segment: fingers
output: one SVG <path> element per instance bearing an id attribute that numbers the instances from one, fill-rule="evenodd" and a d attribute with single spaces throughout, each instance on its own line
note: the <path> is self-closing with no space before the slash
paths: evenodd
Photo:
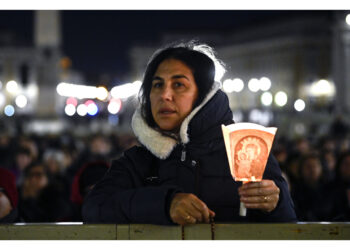
<path id="1" fill-rule="evenodd" d="M 202 222 L 209 223 L 209 210 L 205 203 L 201 201 L 201 200 L 196 197 L 195 198 L 192 202 L 192 204 L 197 210 L 198 214 L 197 221 Z"/>
<path id="2" fill-rule="evenodd" d="M 256 182 L 248 183 L 243 185 L 239 189 L 240 200 L 244 203 L 247 208 L 256 209 L 260 209 L 269 212 L 273 210 L 277 205 L 279 198 L 279 194 L 280 190 L 272 180 L 263 180 L 260 182 Z"/>
<path id="3" fill-rule="evenodd" d="M 273 180 L 263 180 L 260 182 L 253 182 L 245 184 L 242 185 L 238 190 L 240 195 L 249 196 L 263 196 L 276 194 L 280 192 L 279 188 L 276 185 Z"/>
<path id="4" fill-rule="evenodd" d="M 182 193 L 177 193 L 174 197 L 171 203 L 170 210 L 170 216 L 173 222 L 177 223 L 181 225 L 191 224 L 203 222 L 208 223 L 210 222 L 210 216 L 214 217 L 215 213 L 207 207 L 205 203 L 196 196 L 192 194 Z"/>

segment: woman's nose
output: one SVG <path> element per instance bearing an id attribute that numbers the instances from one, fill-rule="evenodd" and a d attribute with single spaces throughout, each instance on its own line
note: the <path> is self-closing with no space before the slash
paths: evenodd
<path id="1" fill-rule="evenodd" d="M 164 87 L 162 92 L 161 94 L 161 98 L 164 100 L 168 100 L 168 101 L 173 99 L 173 92 L 171 88 L 169 87 Z"/>

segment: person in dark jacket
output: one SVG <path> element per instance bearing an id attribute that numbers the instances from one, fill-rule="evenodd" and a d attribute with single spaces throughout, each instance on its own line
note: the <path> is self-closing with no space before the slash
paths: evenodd
<path id="1" fill-rule="evenodd" d="M 0 224 L 5 223 L 14 223 L 22 221 L 19 216 L 17 207 L 18 201 L 18 193 L 16 187 L 16 183 L 14 174 L 8 170 L 0 167 Z"/>
<path id="2" fill-rule="evenodd" d="M 227 95 L 220 90 L 220 84 L 214 80 L 217 67 L 223 67 L 215 57 L 212 49 L 208 46 L 189 43 L 170 46 L 155 53 L 148 64 L 141 87 L 140 106 L 133 115 L 132 126 L 134 132 L 141 144 L 125 151 L 123 156 L 113 161 L 112 165 L 102 180 L 93 188 L 85 199 L 82 212 L 84 223 L 118 223 L 181 224 L 207 223 L 214 217 L 217 222 L 287 222 L 296 221 L 296 217 L 286 182 L 283 178 L 277 162 L 271 155 L 269 158 L 262 182 L 242 184 L 234 181 L 231 175 L 220 125 L 233 123 Z M 247 216 L 239 217 L 240 201 L 248 208 Z"/>

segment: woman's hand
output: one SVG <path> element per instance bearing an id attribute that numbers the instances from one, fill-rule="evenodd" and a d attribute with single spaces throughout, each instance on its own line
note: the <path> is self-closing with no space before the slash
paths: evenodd
<path id="1" fill-rule="evenodd" d="M 206 206 L 206 204 L 193 194 L 187 193 L 177 193 L 171 202 L 170 211 L 170 216 L 173 222 L 181 225 L 192 224 L 203 222 L 208 223 L 210 222 L 210 217 L 214 217 L 215 213 Z"/>
<path id="2" fill-rule="evenodd" d="M 263 180 L 260 182 L 250 182 L 242 185 L 239 189 L 240 201 L 243 202 L 246 208 L 255 209 L 259 209 L 263 211 L 270 212 L 275 209 L 279 200 L 279 196 L 280 190 L 272 180 Z"/>

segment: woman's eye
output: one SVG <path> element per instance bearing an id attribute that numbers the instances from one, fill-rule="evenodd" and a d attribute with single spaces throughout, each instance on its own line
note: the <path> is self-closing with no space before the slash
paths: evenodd
<path id="1" fill-rule="evenodd" d="M 184 84 L 180 82 L 176 82 L 174 85 L 176 86 L 174 87 L 180 87 L 184 86 Z"/>
<path id="2" fill-rule="evenodd" d="M 155 82 L 157 83 L 153 83 L 153 88 L 157 88 L 161 87 L 161 84 L 163 83 L 159 82 Z"/>

